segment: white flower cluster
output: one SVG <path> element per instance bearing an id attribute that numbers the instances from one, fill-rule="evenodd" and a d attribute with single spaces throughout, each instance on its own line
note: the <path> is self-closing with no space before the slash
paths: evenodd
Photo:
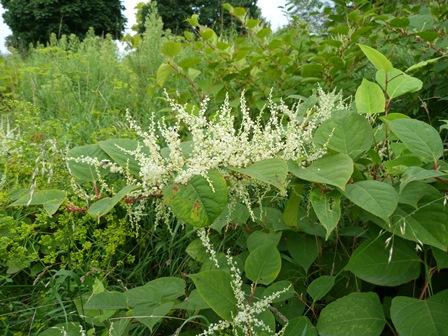
<path id="1" fill-rule="evenodd" d="M 220 268 L 220 266 L 216 256 L 216 253 L 211 243 L 207 230 L 202 228 L 197 230 L 197 234 L 203 246 L 207 252 L 209 256 L 209 259 L 212 261 L 216 268 Z"/>
<path id="2" fill-rule="evenodd" d="M 263 111 L 256 119 L 252 118 L 243 93 L 240 100 L 241 118 L 240 126 L 236 127 L 236 117 L 230 106 L 228 97 L 213 118 L 206 118 L 208 99 L 204 100 L 196 113 L 187 111 L 187 107 L 179 104 L 167 97 L 176 118 L 174 125 L 169 127 L 163 119 L 156 123 L 153 118 L 148 130 L 144 130 L 127 114 L 130 126 L 142 139 L 143 145 L 132 151 L 121 149 L 136 158 L 140 166 L 140 185 L 148 194 L 159 193 L 165 184 L 172 179 L 179 183 L 185 183 L 192 177 L 198 175 L 205 176 L 208 170 L 226 167 L 246 167 L 255 162 L 272 158 L 281 158 L 287 160 L 293 160 L 302 165 L 317 159 L 325 154 L 325 148 L 315 146 L 312 141 L 314 130 L 329 118 L 333 110 L 346 108 L 341 95 L 334 92 L 326 93 L 319 88 L 317 94 L 317 104 L 307 109 L 300 103 L 291 108 L 287 107 L 283 102 L 275 103 L 269 98 L 267 106 L 270 112 L 266 121 L 262 121 Z M 187 130 L 191 140 L 183 143 L 181 134 L 183 127 Z M 166 147 L 162 148 L 163 143 Z"/>
<path id="3" fill-rule="evenodd" d="M 136 148 L 131 150 L 116 145 L 118 150 L 135 159 L 139 167 L 138 176 L 133 176 L 127 167 L 123 167 L 113 162 L 85 156 L 68 158 L 68 160 L 93 166 L 97 176 L 98 193 L 104 192 L 113 193 L 100 173 L 104 169 L 123 175 L 129 185 L 137 186 L 136 190 L 128 195 L 143 202 L 153 196 L 161 197 L 163 188 L 173 181 L 177 183 L 187 183 L 193 176 L 201 175 L 208 180 L 207 171 L 215 169 L 221 170 L 227 167 L 244 168 L 258 161 L 275 158 L 294 161 L 298 164 L 304 166 L 324 155 L 326 151 L 325 146 L 316 146 L 313 142 L 313 133 L 325 121 L 330 118 L 333 111 L 348 108 L 340 93 L 332 92 L 326 93 L 319 87 L 313 104 L 308 101 L 301 101 L 290 108 L 282 100 L 278 104 L 269 98 L 265 107 L 255 118 L 251 115 L 243 93 L 240 99 L 240 113 L 233 112 L 227 96 L 221 107 L 213 114 L 207 112 L 208 98 L 202 102 L 199 109 L 190 111 L 186 105 L 181 105 L 167 96 L 175 121 L 169 125 L 164 119 L 156 121 L 153 114 L 148 127 L 145 131 L 127 112 L 129 126 L 141 139 Z M 259 186 L 255 183 L 247 183 L 236 176 L 228 175 L 231 196 L 241 200 L 248 207 L 252 220 L 255 215 L 251 209 L 249 188 Z M 88 195 L 77 186 L 77 194 L 88 200 Z M 169 217 L 158 215 L 163 222 L 168 223 Z"/>
<path id="4" fill-rule="evenodd" d="M 261 331 L 273 336 L 282 335 L 286 327 L 282 328 L 282 330 L 277 333 L 273 330 L 260 319 L 258 317 L 260 314 L 269 309 L 272 302 L 285 292 L 289 291 L 291 286 L 289 286 L 257 301 L 249 300 L 246 299 L 246 295 L 243 290 L 243 283 L 240 272 L 228 250 L 227 257 L 227 262 L 230 268 L 230 272 L 232 280 L 231 285 L 237 304 L 238 313 L 234 316 L 232 321 L 224 321 L 224 320 L 211 324 L 207 330 L 197 336 L 212 336 L 217 332 L 231 329 L 235 332 L 235 336 L 240 334 L 237 332 L 242 332 L 242 335 L 257 335 L 257 331 Z"/>
<path id="5" fill-rule="evenodd" d="M 20 138 L 20 134 L 16 128 L 11 127 L 9 120 L 3 117 L 0 120 L 0 157 L 7 157 L 14 153 L 21 151 L 21 147 L 17 145 L 17 141 L 18 142 Z"/>

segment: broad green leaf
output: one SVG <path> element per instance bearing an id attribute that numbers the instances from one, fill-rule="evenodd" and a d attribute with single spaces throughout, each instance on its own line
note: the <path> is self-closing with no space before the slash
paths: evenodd
<path id="1" fill-rule="evenodd" d="M 285 161 L 280 159 L 269 159 L 265 160 L 256 162 L 249 166 L 245 168 L 231 168 L 231 170 L 241 173 L 261 182 L 272 185 L 281 190 L 285 189 L 287 175 L 288 173 L 288 167 Z"/>
<path id="2" fill-rule="evenodd" d="M 284 222 L 287 226 L 292 228 L 297 227 L 299 219 L 299 211 L 300 205 L 301 195 L 304 191 L 303 185 L 297 184 L 291 187 L 289 193 L 289 197 L 286 203 L 282 216 Z"/>
<path id="3" fill-rule="evenodd" d="M 159 67 L 156 74 L 156 83 L 161 87 L 163 87 L 170 74 L 174 72 L 174 70 L 170 65 L 166 63 L 162 63 Z"/>
<path id="4" fill-rule="evenodd" d="M 405 171 L 401 180 L 400 188 L 400 192 L 410 183 L 415 181 L 419 181 L 431 179 L 438 177 L 446 176 L 448 174 L 438 171 L 434 170 L 430 170 L 424 169 L 420 167 L 414 166 L 416 167 L 410 167 Z"/>
<path id="5" fill-rule="evenodd" d="M 245 270 L 246 277 L 255 283 L 260 284 L 268 285 L 274 281 L 278 275 L 280 271 L 281 267 L 281 257 L 279 252 L 277 248 L 274 244 L 263 244 L 249 253 L 248 257 L 246 258 L 244 270 Z"/>
<path id="6" fill-rule="evenodd" d="M 272 312 L 268 309 L 267 309 L 260 313 L 260 314 L 256 315 L 256 318 L 263 322 L 265 326 L 267 326 L 271 330 L 275 330 L 276 328 L 276 321 L 275 317 Z M 254 326 L 254 335 L 261 336 L 271 336 L 271 333 L 269 333 L 260 326 Z"/>
<path id="7" fill-rule="evenodd" d="M 282 216 L 282 212 L 277 208 L 265 206 L 261 207 L 252 208 L 255 216 L 255 222 L 260 225 L 265 229 L 272 231 L 280 231 L 288 229 L 288 228 L 283 221 Z"/>
<path id="8" fill-rule="evenodd" d="M 380 70 L 376 72 L 376 80 L 382 88 L 387 94 L 390 99 L 398 97 L 407 93 L 413 93 L 418 91 L 422 88 L 423 82 L 417 78 L 410 76 L 406 74 L 400 70 L 396 69 L 393 69 L 389 71 Z"/>
<path id="9" fill-rule="evenodd" d="M 446 298 L 447 289 L 433 296 L 426 300 L 421 300 L 409 297 L 405 297 L 399 296 L 392 299 L 391 310 L 391 319 L 396 329 L 400 336 L 419 336 L 423 335 L 440 336 L 448 336 L 447 324 L 448 318 L 448 302 Z"/>
<path id="10" fill-rule="evenodd" d="M 314 302 L 324 298 L 333 287 L 335 283 L 335 277 L 333 276 L 323 275 L 312 281 L 310 285 L 309 285 L 307 289 L 307 293 L 311 296 Z"/>
<path id="11" fill-rule="evenodd" d="M 197 289 L 194 289 L 186 299 L 182 302 L 177 304 L 175 308 L 184 310 L 191 311 L 201 310 L 209 308 L 209 307 L 205 301 L 201 298 Z"/>
<path id="12" fill-rule="evenodd" d="M 13 203 L 9 206 L 21 206 L 42 205 L 47 213 L 51 216 L 56 212 L 64 201 L 66 197 L 66 192 L 61 190 L 53 189 L 49 190 L 45 190 L 35 191 L 31 194 L 28 192 L 24 195 L 19 198 Z"/>
<path id="13" fill-rule="evenodd" d="M 447 210 L 443 205 L 442 200 L 435 203 L 431 201 L 427 204 L 421 204 L 419 208 L 415 209 L 404 205 L 400 206 L 392 216 L 390 225 L 383 222 L 378 222 L 379 225 L 386 230 L 406 239 L 416 242 L 430 245 L 446 251 L 448 248 L 448 214 Z"/>
<path id="14" fill-rule="evenodd" d="M 323 68 L 322 64 L 316 63 L 312 63 L 310 64 L 304 64 L 302 67 L 301 75 L 304 77 L 319 78 L 321 78 L 323 70 Z"/>
<path id="15" fill-rule="evenodd" d="M 397 286 L 411 281 L 419 277 L 420 273 L 420 260 L 413 246 L 407 242 L 397 237 L 392 238 L 387 248 L 385 245 L 385 237 L 375 237 L 375 238 L 364 242 L 353 252 L 346 269 L 352 272 L 359 278 L 370 283 L 381 286 Z M 391 259 L 389 259 L 390 255 L 390 249 L 392 249 Z"/>
<path id="16" fill-rule="evenodd" d="M 91 296 L 85 305 L 85 309 L 97 309 L 101 310 L 110 309 L 125 309 L 128 307 L 127 303 L 127 299 L 125 293 L 114 291 L 105 291 L 92 296 Z"/>
<path id="17" fill-rule="evenodd" d="M 155 306 L 162 303 L 162 297 L 160 293 L 158 293 L 156 289 L 150 286 L 139 286 L 130 289 L 124 293 L 126 296 L 127 303 L 129 307 L 135 307 L 139 305 L 151 305 Z"/>
<path id="18" fill-rule="evenodd" d="M 363 209 L 387 221 L 390 216 L 394 213 L 398 203 L 398 195 L 394 188 L 390 184 L 373 180 L 366 180 L 347 185 L 345 195 L 349 200 Z"/>
<path id="19" fill-rule="evenodd" d="M 131 323 L 131 319 L 121 319 L 117 320 L 111 321 L 111 325 L 109 329 L 109 335 L 107 336 L 125 336 L 128 329 L 129 324 Z"/>
<path id="20" fill-rule="evenodd" d="M 409 28 L 410 28 L 415 32 L 420 32 L 424 30 L 425 29 L 433 29 L 434 25 L 434 16 L 430 13 L 426 13 L 424 14 L 418 14 L 409 16 Z"/>
<path id="21" fill-rule="evenodd" d="M 162 54 L 168 57 L 174 57 L 178 55 L 181 51 L 182 50 L 182 46 L 181 43 L 174 41 L 165 41 L 167 42 L 163 43 L 160 50 Z"/>
<path id="22" fill-rule="evenodd" d="M 127 195 L 138 188 L 132 185 L 128 185 L 123 188 L 117 193 L 112 197 L 105 197 L 97 201 L 90 206 L 88 210 L 88 214 L 95 217 L 100 217 L 110 212 L 118 202 L 119 202 Z"/>
<path id="23" fill-rule="evenodd" d="M 124 168 L 129 168 L 130 172 L 136 175 L 140 173 L 140 165 L 133 155 L 126 152 L 127 151 L 135 151 L 139 146 L 139 141 L 131 139 L 118 138 L 116 139 L 109 139 L 104 141 L 100 141 L 98 145 L 115 163 Z M 151 155 L 147 147 L 141 144 L 140 147 L 140 151 L 147 156 Z"/>
<path id="24" fill-rule="evenodd" d="M 131 316 L 135 316 L 138 321 L 143 324 L 151 330 L 153 329 L 156 324 L 162 321 L 163 317 L 169 313 L 174 306 L 174 302 L 167 302 L 159 305 L 144 304 L 138 305 L 133 308 L 131 312 Z"/>
<path id="25" fill-rule="evenodd" d="M 201 71 L 193 68 L 189 68 L 187 71 L 187 74 L 189 78 L 193 81 L 201 74 Z"/>
<path id="26" fill-rule="evenodd" d="M 181 59 L 178 63 L 184 70 L 187 70 L 195 66 L 201 62 L 201 58 L 199 56 L 195 55 L 196 56 L 186 57 Z"/>
<path id="27" fill-rule="evenodd" d="M 393 69 L 393 66 L 391 62 L 381 53 L 375 49 L 371 47 L 366 45 L 358 44 L 358 45 L 369 60 L 375 67 L 378 70 L 383 69 L 381 70 L 389 71 Z"/>
<path id="28" fill-rule="evenodd" d="M 202 28 L 200 32 L 201 37 L 205 40 L 212 41 L 210 42 L 215 43 L 217 40 L 217 36 L 213 29 L 209 28 Z"/>
<path id="29" fill-rule="evenodd" d="M 298 178 L 308 181 L 332 185 L 344 190 L 347 183 L 353 172 L 353 162 L 349 155 L 338 153 L 340 154 L 329 155 L 312 162 L 310 166 L 304 168 L 297 166 L 294 162 L 289 162 L 289 171 Z"/>
<path id="30" fill-rule="evenodd" d="M 431 249 L 435 260 L 436 260 L 438 270 L 447 269 L 448 269 L 448 253 L 447 251 L 443 251 L 439 249 L 432 247 Z"/>
<path id="31" fill-rule="evenodd" d="M 233 7 L 233 11 L 232 14 L 242 19 L 246 14 L 246 9 L 243 7 Z"/>
<path id="32" fill-rule="evenodd" d="M 186 249 L 186 253 L 192 258 L 197 261 L 201 263 L 205 262 L 208 258 L 207 252 L 206 251 L 200 239 L 195 239 L 188 245 Z"/>
<path id="33" fill-rule="evenodd" d="M 302 316 L 289 320 L 288 324 L 283 335 L 286 336 L 318 336 L 317 330 L 306 316 Z"/>
<path id="34" fill-rule="evenodd" d="M 183 279 L 176 277 L 161 277 L 147 283 L 145 285 L 133 288 L 129 290 L 125 293 L 130 307 L 141 305 L 157 305 L 174 300 L 181 296 L 185 295 L 185 289 L 186 285 Z"/>
<path id="35" fill-rule="evenodd" d="M 228 12 L 232 14 L 234 9 L 234 8 L 231 4 L 226 2 L 227 3 L 225 3 L 222 5 L 223 9 L 227 10 Z"/>
<path id="36" fill-rule="evenodd" d="M 319 252 L 319 248 L 318 243 L 316 237 L 301 233 L 291 232 L 287 237 L 287 248 L 289 253 L 293 259 L 294 262 L 303 267 L 303 269 L 307 272 L 309 268 L 317 258 Z"/>
<path id="37" fill-rule="evenodd" d="M 241 225 L 245 225 L 250 216 L 250 213 L 245 205 L 241 203 L 237 203 L 236 205 L 229 207 L 230 206 L 225 207 L 224 211 L 216 218 L 210 227 L 211 228 L 220 233 L 221 233 L 222 229 L 230 223 Z"/>
<path id="38" fill-rule="evenodd" d="M 383 162 L 386 172 L 390 175 L 395 176 L 403 174 L 406 169 L 411 166 L 418 166 L 424 163 L 415 155 L 408 155 L 407 153 L 403 154 L 397 154 L 394 152 L 395 155 L 400 155 L 396 159 L 388 160 Z M 395 145 L 404 145 L 400 143 L 393 143 L 389 145 L 393 152 Z"/>
<path id="39" fill-rule="evenodd" d="M 406 145 L 406 146 L 411 152 L 428 162 L 433 162 L 438 160 L 443 154 L 443 144 L 438 131 L 428 124 L 418 120 L 407 118 L 405 119 L 399 119 L 385 122 L 397 138 Z"/>
<path id="40" fill-rule="evenodd" d="M 340 153 L 345 153 L 354 159 L 364 152 L 368 151 L 372 145 L 373 141 L 373 130 L 369 123 L 365 117 L 356 113 L 350 112 L 346 112 L 341 114 L 336 114 L 330 119 L 326 121 L 316 130 L 313 141 L 317 144 L 328 148 Z"/>
<path id="41" fill-rule="evenodd" d="M 400 191 L 399 196 L 399 204 L 407 204 L 413 206 L 414 208 L 418 208 L 418 203 L 423 197 L 427 196 L 436 197 L 440 197 L 440 192 L 436 188 L 429 184 L 423 182 L 415 181 L 408 184 Z"/>
<path id="42" fill-rule="evenodd" d="M 352 293 L 337 300 L 332 302 L 323 308 L 318 319 L 317 328 L 320 336 L 380 336 L 385 325 L 385 321 L 383 307 L 376 293 L 368 292 L 366 293 Z"/>
<path id="43" fill-rule="evenodd" d="M 72 159 L 84 157 L 88 157 L 96 159 L 100 162 L 102 161 L 107 162 L 112 159 L 102 150 L 98 144 L 90 144 L 88 145 L 78 146 L 73 148 L 68 151 L 67 156 L 67 166 L 71 175 L 72 175 L 81 182 L 91 182 L 97 180 L 97 172 L 95 171 L 95 167 L 86 163 L 79 163 Z M 105 169 L 100 169 L 100 173 L 106 173 Z"/>
<path id="44" fill-rule="evenodd" d="M 257 19 L 248 19 L 246 22 L 246 26 L 251 29 L 252 29 L 256 27 L 260 24 L 261 20 Z"/>
<path id="45" fill-rule="evenodd" d="M 415 70 L 419 69 L 428 65 L 436 62 L 443 57 L 436 57 L 438 58 L 433 58 L 428 60 L 422 61 L 418 63 L 413 65 L 404 71 L 407 72 L 411 72 Z"/>
<path id="46" fill-rule="evenodd" d="M 385 111 L 385 106 L 386 102 L 384 94 L 380 86 L 373 82 L 363 79 L 361 84 L 358 88 L 355 95 L 355 100 L 356 108 L 359 113 L 373 114 L 380 113 Z"/>
<path id="47" fill-rule="evenodd" d="M 232 280 L 230 274 L 224 271 L 216 270 L 206 271 L 196 274 L 190 276 L 194 283 L 201 297 L 209 306 L 217 314 L 222 318 L 230 322 L 237 312 L 236 301 L 232 288 L 230 284 Z"/>
<path id="48" fill-rule="evenodd" d="M 310 199 L 312 207 L 318 218 L 320 222 L 326 231 L 326 239 L 328 239 L 333 230 L 336 228 L 341 216 L 340 198 L 340 194 L 338 193 L 322 192 L 319 188 L 314 188 L 310 194 Z"/>
<path id="49" fill-rule="evenodd" d="M 199 15 L 195 14 L 194 13 L 191 17 L 186 20 L 188 23 L 194 27 L 197 27 L 199 24 Z"/>
<path id="50" fill-rule="evenodd" d="M 77 322 L 70 322 L 66 323 L 61 323 L 51 327 L 39 333 L 38 336 L 59 336 L 63 335 L 68 336 L 79 336 L 81 328 L 81 324 Z"/>
<path id="51" fill-rule="evenodd" d="M 176 217 L 193 226 L 198 227 L 203 227 L 211 225 L 214 221 L 223 211 L 227 205 L 228 194 L 226 182 L 221 174 L 217 171 L 209 171 L 207 179 L 201 176 L 195 176 L 189 180 L 186 184 L 180 184 L 176 183 L 166 186 L 163 191 L 165 203 L 169 205 Z"/>
<path id="52" fill-rule="evenodd" d="M 282 233 L 280 232 L 271 232 L 255 231 L 249 235 L 246 245 L 249 252 L 251 252 L 257 248 L 263 245 L 268 244 L 277 246 L 281 238 Z"/>

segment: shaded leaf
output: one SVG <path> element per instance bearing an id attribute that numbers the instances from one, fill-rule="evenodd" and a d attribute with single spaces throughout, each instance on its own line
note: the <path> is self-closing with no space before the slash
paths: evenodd
<path id="1" fill-rule="evenodd" d="M 413 246 L 399 238 L 394 238 L 386 249 L 385 242 L 385 238 L 377 237 L 363 243 L 353 252 L 346 269 L 350 271 L 363 280 L 376 285 L 383 286 L 397 286 L 411 281 L 419 277 L 420 273 L 420 260 Z M 390 248 L 393 248 L 392 258 L 389 259 Z"/>
<path id="2" fill-rule="evenodd" d="M 310 285 L 309 285 L 307 289 L 307 293 L 312 297 L 313 301 L 317 301 L 321 299 L 326 296 L 331 289 L 332 289 L 335 283 L 335 277 L 333 276 L 323 275 L 312 281 Z"/>
<path id="3" fill-rule="evenodd" d="M 251 252 L 257 248 L 263 245 L 270 244 L 276 246 L 279 242 L 281 238 L 282 233 L 280 232 L 269 232 L 255 231 L 249 235 L 246 245 L 249 252 Z"/>
<path id="4" fill-rule="evenodd" d="M 267 285 L 271 283 L 275 280 L 279 273 L 281 268 L 281 257 L 279 252 L 277 248 L 274 244 L 264 244 L 251 251 L 246 259 L 244 268 L 245 270 L 246 277 L 255 283 Z"/>
<path id="5" fill-rule="evenodd" d="M 398 296 L 392 299 L 391 310 L 391 319 L 400 336 L 419 336 L 423 335 L 440 336 L 444 336 L 448 335 L 447 323 L 448 319 L 448 302 L 446 298 L 447 290 L 433 296 L 426 300 L 419 300 L 414 298 Z"/>
<path id="6" fill-rule="evenodd" d="M 430 179 L 437 177 L 447 176 L 446 175 L 448 174 L 438 171 L 434 170 L 430 170 L 424 169 L 420 167 L 409 167 L 404 173 L 402 178 L 401 181 L 400 188 L 400 192 L 406 187 L 408 183 L 410 183 L 414 181 L 420 181 Z"/>
<path id="7" fill-rule="evenodd" d="M 102 310 L 109 309 L 125 309 L 128 307 L 127 303 L 127 299 L 125 293 L 114 291 L 105 291 L 91 296 L 85 305 L 85 309 L 98 309 Z"/>
<path id="8" fill-rule="evenodd" d="M 237 311 L 236 306 L 236 300 L 232 288 L 230 284 L 232 280 L 230 274 L 226 272 L 218 270 L 212 270 L 210 271 L 204 271 L 198 274 L 190 275 L 190 277 L 193 281 L 201 297 L 208 305 L 212 309 L 222 318 L 231 322 L 232 316 L 236 316 Z"/>
<path id="9" fill-rule="evenodd" d="M 446 209 L 440 200 L 440 203 L 421 204 L 419 208 L 414 209 L 404 205 L 400 206 L 392 216 L 390 224 L 380 221 L 376 222 L 379 226 L 388 231 L 403 238 L 419 243 L 427 244 L 443 250 L 448 250 L 448 215 Z"/>
<path id="10" fill-rule="evenodd" d="M 169 313 L 174 306 L 174 302 L 167 302 L 159 305 L 143 304 L 135 306 L 132 310 L 132 316 L 135 316 L 138 321 L 143 324 L 151 330 L 153 329 L 156 324 L 162 321 L 163 317 Z"/>
<path id="11" fill-rule="evenodd" d="M 318 218 L 320 222 L 326 231 L 326 239 L 328 239 L 333 230 L 336 228 L 341 216 L 340 197 L 340 193 L 334 193 L 322 192 L 319 188 L 314 188 L 310 194 L 310 199 L 312 207 Z"/>
<path id="12" fill-rule="evenodd" d="M 319 249 L 316 237 L 301 233 L 292 233 L 287 236 L 287 249 L 294 261 L 294 262 L 303 267 L 304 270 L 307 271 L 317 257 Z"/>
<path id="13" fill-rule="evenodd" d="M 306 316 L 301 316 L 290 320 L 285 330 L 284 335 L 285 336 L 318 336 L 317 330 Z"/>
<path id="14" fill-rule="evenodd" d="M 380 336 L 384 327 L 385 323 L 383 308 L 377 294 L 369 292 L 367 293 L 352 293 L 336 300 L 332 302 L 323 308 L 318 319 L 317 327 L 319 335 L 326 336 Z"/>

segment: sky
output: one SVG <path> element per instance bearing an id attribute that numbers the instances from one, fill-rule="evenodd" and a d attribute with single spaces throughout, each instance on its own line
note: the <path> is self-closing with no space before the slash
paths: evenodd
<path id="1" fill-rule="evenodd" d="M 258 0 L 258 6 L 261 8 L 263 17 L 264 17 L 270 22 L 272 27 L 274 30 L 286 24 L 287 23 L 287 19 L 283 14 L 279 7 L 285 4 L 285 0 Z M 135 22 L 135 5 L 143 0 L 122 0 L 123 3 L 126 9 L 125 11 L 125 15 L 128 19 L 127 28 L 129 30 Z M 6 36 L 10 35 L 10 30 L 8 26 L 3 22 L 3 18 L 1 16 L 3 14 L 4 10 L 0 4 L 0 51 L 0 52 L 5 53 L 6 49 L 4 45 Z"/>

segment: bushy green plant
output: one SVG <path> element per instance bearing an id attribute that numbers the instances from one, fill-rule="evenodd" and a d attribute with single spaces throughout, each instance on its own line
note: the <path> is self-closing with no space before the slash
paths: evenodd
<path id="1" fill-rule="evenodd" d="M 428 124 L 400 113 L 391 112 L 391 102 L 399 96 L 419 91 L 423 82 L 399 70 L 380 52 L 366 45 L 358 46 L 376 69 L 375 81 L 363 80 L 356 93 L 354 106 L 344 104 L 341 95 L 321 93 L 291 110 L 286 105 L 269 102 L 270 113 L 264 124 L 252 120 L 243 96 L 241 100 L 241 127 L 235 132 L 235 118 L 227 100 L 214 119 L 208 120 L 204 102 L 199 111 L 189 111 L 171 100 L 171 106 L 178 119 L 175 129 L 161 123 L 145 132 L 131 119 L 131 126 L 142 138 L 142 142 L 117 139 L 76 148 L 69 152 L 69 169 L 77 180 L 100 185 L 99 193 L 107 192 L 117 185 L 117 174 L 122 175 L 126 186 L 112 196 L 93 201 L 87 211 L 91 216 L 104 217 L 121 200 L 134 205 L 135 216 L 140 216 L 141 204 L 146 203 L 169 228 L 173 220 L 187 225 L 186 231 L 196 230 L 199 239 L 191 241 L 185 252 L 200 265 L 199 272 L 187 275 L 193 286 L 187 288 L 185 278 L 175 277 L 154 279 L 143 286 L 123 291 L 106 290 L 100 282 L 81 305 L 88 314 L 84 321 L 95 331 L 101 320 L 105 330 L 120 330 L 119 336 L 137 330 L 141 324 L 153 331 L 180 333 L 189 324 L 199 335 L 213 335 L 228 331 L 238 335 L 316 334 L 341 335 L 383 335 L 385 329 L 401 335 L 413 335 L 412 330 L 433 330 L 435 334 L 443 334 L 442 326 L 448 313 L 446 287 L 438 283 L 444 279 L 448 245 L 445 185 L 447 176 L 443 143 L 437 131 Z M 215 247 L 222 230 L 238 234 Z M 180 142 L 183 126 L 192 134 L 186 142 Z M 426 318 L 424 326 L 409 316 L 411 312 Z"/>
<path id="2" fill-rule="evenodd" d="M 424 122 L 420 107 L 443 119 L 443 105 L 421 103 L 420 99 L 441 88 L 446 64 L 443 17 L 443 4 L 433 3 L 427 6 L 378 7 L 365 4 L 329 13 L 326 30 L 308 35 L 308 28 L 299 22 L 275 34 L 237 7 L 225 7 L 247 28 L 247 36 L 219 36 L 194 16 L 189 19 L 195 33 L 177 37 L 163 32 L 156 14 L 149 18 L 145 36 L 128 37 L 129 54 L 119 54 L 111 40 L 88 37 L 84 42 L 68 37 L 32 51 L 29 58 L 8 57 L 2 65 L 2 116 L 0 142 L 6 155 L 0 156 L 1 303 L 0 330 L 21 335 L 34 334 L 190 335 L 207 334 L 271 335 L 283 331 L 285 335 L 420 335 L 424 331 L 443 336 L 446 317 L 447 219 L 444 144 L 436 130 Z M 437 36 L 429 44 L 420 40 L 427 26 L 415 27 L 415 20 L 433 22 Z M 395 24 L 403 25 L 403 32 L 396 36 Z"/>

